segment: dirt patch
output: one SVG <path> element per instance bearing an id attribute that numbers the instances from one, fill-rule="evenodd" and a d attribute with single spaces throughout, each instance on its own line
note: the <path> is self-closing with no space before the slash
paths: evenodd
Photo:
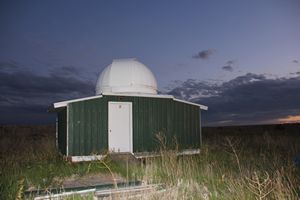
<path id="1" fill-rule="evenodd" d="M 66 188 L 79 187 L 83 187 L 99 185 L 110 184 L 125 182 L 126 180 L 121 176 L 117 174 L 113 174 L 113 177 L 111 174 L 107 173 L 100 173 L 98 174 L 91 174 L 83 176 L 74 175 L 70 177 L 64 179 L 62 183 L 62 187 Z"/>

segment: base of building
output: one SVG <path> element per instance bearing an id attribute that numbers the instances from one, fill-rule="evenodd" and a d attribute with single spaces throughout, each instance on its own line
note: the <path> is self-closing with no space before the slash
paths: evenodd
<path id="1" fill-rule="evenodd" d="M 103 155 L 99 155 L 81 156 L 66 156 L 66 158 L 68 161 L 75 162 L 96 161 L 102 160 L 110 154 L 107 154 Z M 130 153 L 131 154 L 137 159 L 142 159 L 155 157 L 159 157 L 161 154 L 158 152 L 138 152 L 136 153 Z M 182 155 L 195 155 L 200 153 L 200 149 L 186 149 L 188 150 L 183 150 L 175 153 L 179 156 Z M 111 153 L 114 154 L 128 154 L 128 153 L 124 153 L 120 152 L 122 153 Z"/>

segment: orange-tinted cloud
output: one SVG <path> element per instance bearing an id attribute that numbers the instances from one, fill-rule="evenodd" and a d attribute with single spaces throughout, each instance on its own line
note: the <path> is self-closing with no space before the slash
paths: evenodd
<path id="1" fill-rule="evenodd" d="M 279 123 L 300 123 L 300 115 L 295 115 L 297 116 L 288 116 L 285 118 L 281 118 L 277 120 Z"/>

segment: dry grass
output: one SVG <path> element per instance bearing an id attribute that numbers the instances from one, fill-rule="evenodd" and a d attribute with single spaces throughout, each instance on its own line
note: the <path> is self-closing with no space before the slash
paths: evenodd
<path id="1" fill-rule="evenodd" d="M 194 156 L 176 157 L 176 151 L 171 151 L 161 148 L 161 158 L 152 159 L 148 159 L 140 177 L 146 182 L 151 183 L 166 183 L 166 191 L 161 194 L 147 194 L 144 199 L 231 199 L 252 199 L 256 200 L 271 199 L 289 199 L 298 200 L 300 197 L 300 169 L 294 166 L 293 159 L 300 151 L 300 138 L 281 138 L 280 136 L 275 140 L 270 137 L 267 141 L 262 138 L 252 137 L 247 136 L 247 141 L 241 142 L 241 138 L 220 138 L 218 142 L 214 141 L 212 146 L 209 141 L 202 147 L 200 155 Z"/>
<path id="2" fill-rule="evenodd" d="M 300 196 L 300 169 L 294 166 L 294 158 L 300 154 L 300 136 L 293 134 L 275 135 L 265 132 L 264 134 L 244 135 L 239 134 L 213 137 L 207 137 L 199 155 L 191 156 L 176 156 L 178 145 L 174 144 L 175 150 L 168 150 L 163 135 L 158 136 L 161 142 L 160 157 L 147 159 L 144 166 L 130 166 L 130 171 L 121 167 L 109 165 L 110 171 L 121 172 L 126 177 L 136 178 L 147 183 L 165 183 L 165 189 L 158 192 L 145 193 L 135 199 L 201 199 L 248 200 L 279 199 L 298 200 Z M 24 198 L 23 191 L 33 186 L 46 189 L 58 183 L 54 183 L 61 177 L 66 177 L 74 174 L 81 175 L 88 173 L 100 173 L 104 170 L 108 173 L 107 167 L 99 162 L 95 163 L 71 164 L 64 161 L 56 150 L 53 136 L 45 135 L 41 138 L 35 139 L 28 137 L 17 137 L 13 135 L 4 138 L 2 134 L 0 142 L 1 152 L 0 165 L 1 169 L 0 178 L 0 199 L 19 199 Z M 79 195 L 69 199 L 82 199 Z M 93 199 L 89 195 L 86 199 Z"/>

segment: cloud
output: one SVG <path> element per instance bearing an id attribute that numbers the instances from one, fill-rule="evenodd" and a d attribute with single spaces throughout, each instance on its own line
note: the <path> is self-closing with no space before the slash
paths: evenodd
<path id="1" fill-rule="evenodd" d="M 0 61 L 0 67 L 1 69 L 6 68 L 12 68 L 10 67 L 14 68 L 18 68 L 19 66 L 19 65 L 16 61 L 10 60 L 6 61 Z"/>
<path id="2" fill-rule="evenodd" d="M 8 72 L 16 70 L 16 69 L 21 67 L 17 62 L 12 60 L 7 60 L 9 61 L 0 61 L 0 71 L 4 71 Z"/>
<path id="3" fill-rule="evenodd" d="M 0 92 L 1 90 L 0 107 L 1 112 L 0 119 L 0 124 L 13 123 L 28 123 L 32 122 L 39 123 L 53 123 L 53 115 L 46 112 L 51 103 L 64 100 L 94 95 L 94 83 L 89 80 L 81 79 L 79 70 L 74 67 L 65 67 L 63 66 L 52 71 L 44 75 L 37 74 L 33 72 L 23 70 L 19 67 L 17 67 L 13 70 L 9 71 L 5 70 L 0 70 Z"/>
<path id="4" fill-rule="evenodd" d="M 225 63 L 228 65 L 232 65 L 236 62 L 234 60 L 230 60 Z"/>
<path id="5" fill-rule="evenodd" d="M 180 98 L 209 106 L 209 110 L 204 112 L 203 115 L 204 125 L 208 126 L 229 125 L 252 124 L 261 124 L 278 122 L 278 119 L 299 115 L 300 111 L 300 76 L 289 78 L 281 78 L 271 79 L 259 74 L 249 73 L 245 75 L 237 77 L 229 81 L 216 85 L 217 84 L 211 85 L 207 83 L 195 80 L 186 87 L 188 81 L 184 82 L 168 92 L 168 93 L 176 96 Z M 200 95 L 204 92 L 209 95 Z M 198 97 L 194 94 L 200 94 Z"/>
<path id="6" fill-rule="evenodd" d="M 233 71 L 233 67 L 229 65 L 225 65 L 227 66 L 223 66 L 222 69 L 226 71 L 232 72 Z"/>
<path id="7" fill-rule="evenodd" d="M 215 50 L 213 49 L 206 49 L 208 50 L 203 50 L 199 52 L 195 55 L 192 57 L 196 59 L 201 59 L 205 60 L 209 58 L 211 55 L 215 53 Z"/>
<path id="8" fill-rule="evenodd" d="M 75 92 L 76 93 L 85 94 L 89 94 L 88 90 L 91 89 L 92 84 L 88 81 L 84 81 L 74 77 L 66 77 L 62 74 L 52 74 L 45 76 L 35 74 L 31 72 L 22 71 L 24 72 L 8 73 L 4 72 L 0 72 L 0 87 L 3 94 L 19 94 L 22 96 L 38 96 L 52 94 L 64 94 L 69 95 Z"/>
<path id="9" fill-rule="evenodd" d="M 229 62 L 228 60 L 222 68 L 224 71 L 232 72 L 234 70 L 233 65 L 235 62 L 234 60 L 229 60 Z"/>
<path id="10" fill-rule="evenodd" d="M 289 74 L 293 75 L 300 75 L 300 71 L 297 72 L 291 73 Z"/>
<path id="11" fill-rule="evenodd" d="M 65 76 L 78 76 L 80 73 L 79 69 L 74 66 L 68 65 L 70 66 L 65 66 L 52 68 L 48 71 L 52 74 L 61 74 Z"/>
<path id="12" fill-rule="evenodd" d="M 291 115 L 288 116 L 284 118 L 280 118 L 279 117 L 278 122 L 283 123 L 300 123 L 300 115 L 295 115 L 297 116 Z"/>

